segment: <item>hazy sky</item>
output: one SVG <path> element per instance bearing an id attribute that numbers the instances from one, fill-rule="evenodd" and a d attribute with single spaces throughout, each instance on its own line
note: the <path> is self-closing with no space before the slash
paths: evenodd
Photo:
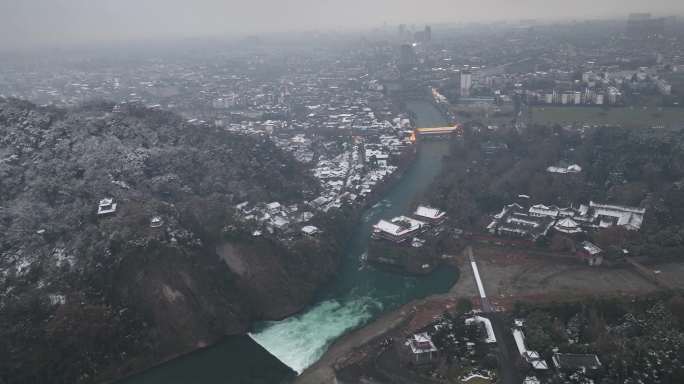
<path id="1" fill-rule="evenodd" d="M 531 18 L 593 18 L 611 16 L 625 16 L 631 12 L 651 12 L 655 14 L 684 14 L 684 0 L 451 0 L 186 0 L 0 0 L 0 48 L 59 43 L 66 44 L 107 40 L 123 40 L 143 38 L 167 38 L 267 32 L 316 28 L 365 27 L 399 23 L 452 22 Z"/>

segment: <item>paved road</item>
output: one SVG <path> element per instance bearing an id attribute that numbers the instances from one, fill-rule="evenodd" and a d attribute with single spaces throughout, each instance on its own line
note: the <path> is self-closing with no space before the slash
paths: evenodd
<path id="1" fill-rule="evenodd" d="M 484 288 L 484 284 L 479 273 L 479 269 L 477 266 L 477 262 L 473 253 L 471 246 L 468 246 L 465 251 L 469 259 L 473 273 L 474 278 L 476 283 L 476 287 L 479 293 L 480 298 L 481 308 L 484 313 L 489 313 L 494 312 L 494 306 L 492 306 L 487 297 Z"/>
<path id="2" fill-rule="evenodd" d="M 515 365 L 517 358 L 517 348 L 514 341 L 505 315 L 496 312 L 494 307 L 488 299 L 484 290 L 484 277 L 479 274 L 479 269 L 477 266 L 477 261 L 470 245 L 465 251 L 468 257 L 475 276 L 476 286 L 480 295 L 481 307 L 484 316 L 490 319 L 492 323 L 492 327 L 497 341 L 497 355 L 499 363 L 499 371 L 500 383 L 507 384 L 520 384 L 522 379 Z"/>
<path id="3" fill-rule="evenodd" d="M 318 362 L 305 370 L 296 380 L 295 384 L 310 384 L 335 383 L 334 365 L 351 352 L 391 330 L 397 328 L 403 323 L 411 319 L 415 313 L 414 303 L 410 303 L 398 309 L 383 315 L 369 325 L 351 332 L 336 341 Z M 497 339 L 497 355 L 500 365 L 499 374 L 501 384 L 520 384 L 522 380 L 515 366 L 517 351 L 511 332 L 504 315 L 496 312 L 494 306 L 490 304 L 485 294 L 482 300 L 483 315 L 491 320 L 494 332 Z M 426 303 L 437 300 L 443 300 L 453 295 L 452 293 L 443 295 L 435 295 L 417 302 Z M 478 263 L 470 247 L 464 250 L 472 263 Z"/>
<path id="4" fill-rule="evenodd" d="M 499 369 L 500 383 L 505 384 L 519 384 L 523 381 L 516 366 L 516 361 L 518 357 L 518 352 L 509 326 L 504 315 L 499 313 L 493 313 L 486 316 L 491 320 L 494 332 L 497 339 L 497 355 L 499 363 Z"/>

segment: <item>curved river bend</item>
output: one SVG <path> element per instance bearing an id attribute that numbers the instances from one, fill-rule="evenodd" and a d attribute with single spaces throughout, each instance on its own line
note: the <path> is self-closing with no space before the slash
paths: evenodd
<path id="1" fill-rule="evenodd" d="M 409 277 L 388 273 L 372 268 L 360 268 L 359 259 L 367 250 L 372 225 L 380 219 L 409 213 L 411 206 L 425 191 L 441 170 L 442 158 L 449 152 L 449 143 L 445 141 L 420 141 L 416 159 L 403 176 L 386 194 L 382 201 L 366 212 L 351 241 L 339 275 L 332 288 L 325 292 L 318 301 L 303 312 L 282 321 L 260 323 L 251 335 L 253 339 L 291 368 L 299 372 L 316 362 L 334 340 L 349 331 L 365 324 L 382 312 L 396 307 L 414 299 L 448 291 L 455 281 L 457 272 L 450 268 L 439 268 L 430 275 L 423 277 Z M 422 127 L 444 126 L 448 124 L 437 109 L 428 102 L 409 102 L 408 107 L 416 116 L 418 125 Z"/>
<path id="2" fill-rule="evenodd" d="M 457 279 L 457 273 L 454 269 L 445 267 L 436 269 L 430 276 L 411 277 L 388 273 L 369 267 L 360 268 L 360 258 L 367 251 L 372 225 L 380 219 L 409 213 L 412 204 L 418 200 L 441 170 L 443 157 L 448 154 L 450 144 L 446 141 L 427 141 L 419 143 L 417 157 L 402 177 L 385 195 L 382 201 L 366 211 L 350 242 L 338 276 L 335 282 L 321 294 L 316 302 L 300 313 L 281 321 L 257 323 L 250 336 L 265 349 L 295 371 L 300 372 L 317 361 L 333 341 L 347 332 L 364 325 L 384 311 L 395 308 L 412 300 L 433 294 L 447 292 Z M 235 340 L 230 338 L 216 346 L 172 361 L 123 382 L 128 384 L 164 382 L 169 383 L 178 382 L 179 374 L 194 377 L 193 383 L 229 382 L 234 372 L 233 366 L 243 364 L 239 361 L 263 360 L 263 356 L 248 353 L 238 358 L 227 356 L 227 351 Z M 417 126 L 434 127 L 448 125 L 441 113 L 429 102 L 415 101 L 407 103 L 407 107 L 415 114 Z"/>

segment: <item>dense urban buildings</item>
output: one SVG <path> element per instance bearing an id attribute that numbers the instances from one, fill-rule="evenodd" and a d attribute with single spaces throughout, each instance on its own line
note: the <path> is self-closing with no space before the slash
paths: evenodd
<path id="1" fill-rule="evenodd" d="M 549 383 L 675 383 L 684 376 L 680 257 L 684 249 L 684 138 L 684 25 L 679 19 L 637 12 L 614 19 L 579 21 L 512 20 L 494 23 L 385 24 L 372 29 L 193 40 L 33 52 L 0 57 L 0 328 L 10 347 L 0 350 L 0 382 L 107 382 L 222 340 L 225 335 L 241 335 L 299 373 L 301 382 L 322 382 Z M 232 370 L 252 357 L 227 358 L 216 358 Z"/>

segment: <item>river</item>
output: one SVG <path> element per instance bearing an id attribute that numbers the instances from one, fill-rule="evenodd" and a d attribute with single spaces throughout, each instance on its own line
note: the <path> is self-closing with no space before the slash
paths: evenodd
<path id="1" fill-rule="evenodd" d="M 343 334 L 368 322 L 382 312 L 396 307 L 414 299 L 448 291 L 455 281 L 457 272 L 450 268 L 439 268 L 430 275 L 423 277 L 407 277 L 367 267 L 359 270 L 359 259 L 367 250 L 372 225 L 380 219 L 410 213 L 411 205 L 421 196 L 441 170 L 442 158 L 449 152 L 449 143 L 445 141 L 420 141 L 416 159 L 403 176 L 386 194 L 382 201 L 366 212 L 351 241 L 339 275 L 332 288 L 323 294 L 318 302 L 300 314 L 281 321 L 259 324 L 251 335 L 258 343 L 294 370 L 300 372 L 318 360 L 332 342 Z M 447 122 L 436 108 L 427 102 L 410 102 L 408 107 L 416 116 L 418 126 L 425 127 L 446 126 Z"/>
<path id="2" fill-rule="evenodd" d="M 445 141 L 426 141 L 419 143 L 418 153 L 416 158 L 399 181 L 387 192 L 382 201 L 366 211 L 350 242 L 338 276 L 332 284 L 320 294 L 316 302 L 300 313 L 284 320 L 257 324 L 250 336 L 265 349 L 295 371 L 300 372 L 318 360 L 333 341 L 347 332 L 364 325 L 384 311 L 395 308 L 409 301 L 437 293 L 447 292 L 457 279 L 457 271 L 448 267 L 439 267 L 430 276 L 412 277 L 389 273 L 370 267 L 361 267 L 360 258 L 367 250 L 372 225 L 380 219 L 410 213 L 411 205 L 417 201 L 441 170 L 442 158 L 449 152 L 449 143 Z M 210 377 L 219 377 L 219 372 L 225 372 L 225 382 L 230 382 L 230 365 L 235 363 L 225 355 L 225 348 L 219 346 L 201 352 L 203 357 L 170 362 L 143 375 L 149 379 L 163 375 L 169 379 L 168 371 L 190 372 L 194 370 L 215 371 Z M 415 114 L 417 126 L 426 127 L 444 126 L 448 124 L 440 112 L 430 103 L 421 101 L 408 102 L 407 107 Z M 126 384 L 157 382 L 163 381 L 140 381 L 130 380 Z M 223 382 L 217 381 L 193 380 L 194 383 Z M 219 363 L 209 366 L 206 361 L 214 361 Z M 183 381 L 165 380 L 169 383 Z M 243 358 L 251 360 L 247 355 Z"/>

